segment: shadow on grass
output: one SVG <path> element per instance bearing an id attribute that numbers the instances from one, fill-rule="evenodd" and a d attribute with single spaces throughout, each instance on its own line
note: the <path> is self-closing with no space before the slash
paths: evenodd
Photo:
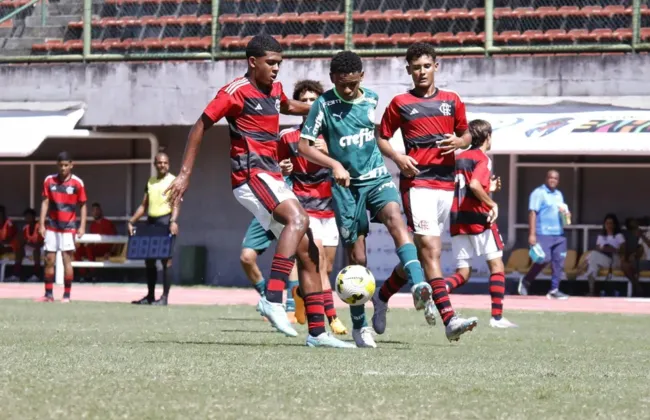
<path id="1" fill-rule="evenodd" d="M 191 341 L 169 340 L 148 340 L 142 342 L 146 344 L 166 344 L 189 345 L 202 345 L 225 346 L 262 347 L 305 347 L 303 342 L 290 344 L 288 343 L 257 343 L 253 342 L 249 343 L 239 342 L 228 342 L 206 341 Z"/>
<path id="2" fill-rule="evenodd" d="M 221 317 L 212 318 L 215 320 L 225 321 L 244 322 L 263 322 L 263 321 L 261 317 L 257 318 L 235 318 Z"/>

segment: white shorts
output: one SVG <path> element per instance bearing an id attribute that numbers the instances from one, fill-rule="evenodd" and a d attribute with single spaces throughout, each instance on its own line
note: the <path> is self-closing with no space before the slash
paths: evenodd
<path id="1" fill-rule="evenodd" d="M 249 181 L 233 190 L 233 193 L 238 202 L 251 212 L 265 230 L 271 230 L 275 237 L 279 238 L 284 226 L 273 218 L 272 213 L 279 204 L 287 200 L 292 199 L 297 200 L 291 188 L 282 180 L 276 179 L 265 173 L 260 173 L 252 177 Z"/>
<path id="2" fill-rule="evenodd" d="M 403 204 L 409 227 L 415 234 L 425 236 L 441 236 L 442 232 L 448 227 L 449 221 L 449 217 L 454 195 L 454 191 L 417 187 L 413 187 L 402 194 Z"/>
<path id="3" fill-rule="evenodd" d="M 317 218 L 310 215 L 310 230 L 311 228 L 315 240 L 321 240 L 324 247 L 337 247 L 339 243 L 339 233 L 335 218 Z"/>
<path id="4" fill-rule="evenodd" d="M 44 249 L 46 252 L 69 251 L 75 251 L 75 234 L 71 232 L 57 232 L 49 230 L 46 230 L 44 241 Z"/>
<path id="5" fill-rule="evenodd" d="M 457 235 L 452 237 L 452 251 L 457 260 L 457 268 L 466 268 L 471 266 L 471 259 L 476 256 L 485 256 L 487 261 L 502 257 L 504 245 L 496 224 L 493 224 L 491 228 L 479 234 L 471 235 Z"/>

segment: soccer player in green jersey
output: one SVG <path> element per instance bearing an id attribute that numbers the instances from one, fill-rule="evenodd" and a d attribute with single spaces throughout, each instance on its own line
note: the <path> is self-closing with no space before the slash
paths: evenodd
<path id="1" fill-rule="evenodd" d="M 377 94 L 368 89 L 359 87 L 364 77 L 361 58 L 351 51 L 342 51 L 331 60 L 330 77 L 335 87 L 319 97 L 312 107 L 303 126 L 299 151 L 306 158 L 315 163 L 332 169 L 332 174 L 336 183 L 332 188 L 333 201 L 337 222 L 351 264 L 366 265 L 365 237 L 369 230 L 368 210 L 372 219 L 385 225 L 394 240 L 401 266 L 407 275 L 416 309 L 422 310 L 431 298 L 431 287 L 425 281 L 416 250 L 401 214 L 401 199 L 378 147 L 375 135 L 375 111 L 378 101 Z M 358 347 L 376 347 L 372 333 L 366 322 L 364 306 L 351 306 L 354 339 Z M 329 157 L 309 146 L 321 135 L 326 141 L 329 151 Z"/>

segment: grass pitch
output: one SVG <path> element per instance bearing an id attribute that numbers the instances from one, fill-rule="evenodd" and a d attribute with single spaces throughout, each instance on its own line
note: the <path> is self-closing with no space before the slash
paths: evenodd
<path id="1" fill-rule="evenodd" d="M 6 299 L 0 303 L 0 419 L 63 418 L 210 419 L 362 419 L 470 419 L 605 418 L 646 419 L 650 417 L 650 339 L 647 316 L 510 312 L 507 317 L 521 326 L 518 330 L 491 330 L 487 325 L 488 313 L 467 311 L 463 314 L 480 316 L 479 328 L 452 345 L 445 339 L 442 327 L 426 327 L 422 314 L 405 310 L 390 310 L 387 333 L 378 337 L 379 350 L 308 349 L 303 345 L 307 328 L 299 327 L 302 336 L 290 340 L 274 332 L 257 314 L 253 307 L 177 306 L 162 308 L 100 303 L 42 304 Z M 339 311 L 349 327 L 349 312 Z"/>

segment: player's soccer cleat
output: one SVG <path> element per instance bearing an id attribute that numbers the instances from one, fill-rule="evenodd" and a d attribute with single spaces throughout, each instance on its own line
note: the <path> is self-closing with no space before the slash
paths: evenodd
<path id="1" fill-rule="evenodd" d="M 416 310 L 421 310 L 425 309 L 426 304 L 431 298 L 432 293 L 432 289 L 430 285 L 426 282 L 422 282 L 412 286 L 411 291 L 412 292 L 414 305 Z"/>
<path id="2" fill-rule="evenodd" d="M 363 327 L 360 329 L 353 329 L 352 335 L 357 347 L 362 348 L 376 348 L 377 346 L 374 339 L 373 334 L 373 330 L 369 327 Z"/>
<path id="3" fill-rule="evenodd" d="M 161 296 L 160 299 L 156 300 L 151 303 L 151 305 L 156 306 L 167 306 L 168 304 L 168 297 L 166 296 Z"/>
<path id="4" fill-rule="evenodd" d="M 522 296 L 527 296 L 528 294 L 528 288 L 529 286 L 525 280 L 525 277 L 522 275 L 519 280 L 518 289 L 518 294 Z"/>
<path id="5" fill-rule="evenodd" d="M 461 318 L 457 316 L 454 316 L 446 327 L 446 335 L 449 341 L 458 341 L 461 335 L 469 331 L 471 331 L 478 325 L 478 320 L 475 316 L 467 319 Z"/>
<path id="6" fill-rule="evenodd" d="M 262 297 L 258 305 L 261 315 L 267 317 L 272 326 L 285 335 L 293 337 L 299 335 L 291 325 L 284 307 L 281 303 L 276 303 L 270 302 L 264 297 Z"/>
<path id="7" fill-rule="evenodd" d="M 295 313 L 297 322 L 302 325 L 306 324 L 307 320 L 306 319 L 306 311 L 304 301 L 300 295 L 299 297 L 298 291 L 298 287 L 294 287 L 291 292 L 295 302 Z"/>
<path id="8" fill-rule="evenodd" d="M 62 300 L 61 298 L 61 303 L 70 303 L 71 301 L 70 296 L 63 296 Z"/>
<path id="9" fill-rule="evenodd" d="M 430 299 L 427 303 L 425 307 L 424 313 L 425 319 L 428 324 L 432 326 L 436 326 L 436 317 L 437 307 L 436 307 L 434 302 Z"/>
<path id="10" fill-rule="evenodd" d="M 139 300 L 135 300 L 131 302 L 132 304 L 141 305 L 148 305 L 152 304 L 153 300 L 154 299 L 151 299 L 147 296 L 145 296 L 145 297 Z"/>
<path id="11" fill-rule="evenodd" d="M 374 331 L 378 334 L 384 334 L 386 327 L 386 315 L 388 308 L 388 304 L 383 302 L 379 297 L 379 293 L 377 293 L 372 297 L 372 301 L 374 308 L 374 312 L 372 318 L 372 323 Z"/>
<path id="12" fill-rule="evenodd" d="M 54 302 L 54 299 L 52 295 L 46 295 L 33 300 L 36 302 Z"/>
<path id="13" fill-rule="evenodd" d="M 290 323 L 293 324 L 297 323 L 297 321 L 296 317 L 295 312 L 290 311 L 288 312 L 287 313 L 287 318 L 288 318 Z"/>
<path id="14" fill-rule="evenodd" d="M 570 296 L 562 292 L 557 289 L 555 289 L 551 291 L 545 296 L 549 299 L 563 300 L 567 300 Z"/>
<path id="15" fill-rule="evenodd" d="M 511 322 L 504 317 L 500 318 L 502 319 L 496 320 L 495 318 L 491 318 L 489 324 L 490 327 L 495 328 L 505 329 L 508 328 L 516 328 L 519 326 Z"/>
<path id="16" fill-rule="evenodd" d="M 344 335 L 348 333 L 348 330 L 338 317 L 336 317 L 331 321 L 330 325 L 331 331 L 336 335 Z"/>
<path id="17" fill-rule="evenodd" d="M 309 335 L 308 336 L 305 344 L 309 347 L 320 347 L 343 348 L 357 348 L 354 344 L 340 340 L 328 333 L 323 333 L 316 337 Z"/>

